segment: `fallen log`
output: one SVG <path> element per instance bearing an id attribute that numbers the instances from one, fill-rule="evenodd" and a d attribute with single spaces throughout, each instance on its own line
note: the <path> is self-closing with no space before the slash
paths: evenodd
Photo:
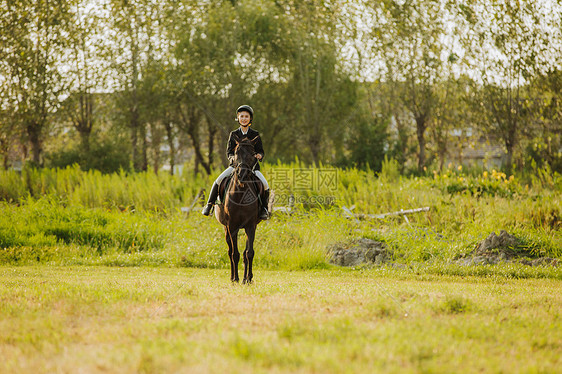
<path id="1" fill-rule="evenodd" d="M 413 209 L 404 210 L 402 209 L 399 211 L 380 214 L 355 214 L 350 211 L 355 207 L 348 208 L 343 205 L 342 209 L 345 215 L 350 218 L 369 219 L 383 219 L 389 216 L 400 215 L 404 215 L 421 212 L 428 211 L 430 210 L 430 207 L 425 207 Z"/>

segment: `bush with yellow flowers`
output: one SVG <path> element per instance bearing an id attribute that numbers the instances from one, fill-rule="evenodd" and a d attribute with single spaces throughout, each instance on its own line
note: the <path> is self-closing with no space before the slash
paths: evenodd
<path id="1" fill-rule="evenodd" d="M 484 196 L 490 196 L 511 197 L 522 191 L 521 186 L 513 175 L 509 176 L 502 172 L 494 170 L 490 172 L 484 171 L 479 175 L 475 176 L 464 174 L 462 164 L 454 168 L 450 163 L 446 170 L 441 172 L 433 171 L 434 177 L 431 185 L 450 194 L 468 194 L 475 197 Z"/>

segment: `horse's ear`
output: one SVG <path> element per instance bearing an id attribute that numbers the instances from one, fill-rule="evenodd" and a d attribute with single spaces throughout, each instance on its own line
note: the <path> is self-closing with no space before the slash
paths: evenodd
<path id="1" fill-rule="evenodd" d="M 232 137 L 234 141 L 238 144 L 242 141 L 241 140 L 237 135 L 233 134 Z"/>
<path id="2" fill-rule="evenodd" d="M 258 139 L 260 135 L 257 135 L 256 137 L 250 140 L 253 145 L 255 145 L 257 141 L 257 139 Z"/>

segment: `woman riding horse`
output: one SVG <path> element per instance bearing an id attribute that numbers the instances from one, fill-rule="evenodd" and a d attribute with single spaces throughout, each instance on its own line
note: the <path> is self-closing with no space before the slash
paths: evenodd
<path id="1" fill-rule="evenodd" d="M 231 165 L 220 174 L 213 184 L 209 195 L 207 203 L 202 212 L 202 215 L 209 216 L 212 208 L 216 201 L 218 196 L 219 186 L 222 181 L 227 177 L 231 175 L 234 170 L 233 164 L 234 158 L 234 151 L 238 141 L 245 139 L 255 139 L 254 142 L 255 157 L 258 161 L 262 161 L 265 154 L 259 132 L 250 128 L 252 124 L 254 113 L 253 109 L 248 105 L 242 105 L 236 110 L 237 119 L 240 125 L 238 129 L 231 132 L 229 138 L 227 145 L 227 157 Z M 261 198 L 262 206 L 259 218 L 265 221 L 269 216 L 268 208 L 269 192 L 269 187 L 267 181 L 261 172 L 259 163 L 257 161 L 253 171 L 262 183 L 264 192 Z"/>
<path id="2" fill-rule="evenodd" d="M 254 146 L 259 138 L 250 139 L 246 138 L 242 139 L 232 136 L 235 144 L 233 163 L 234 167 L 233 177 L 229 182 L 225 181 L 218 187 L 221 191 L 225 190 L 223 202 L 216 207 L 215 214 L 216 218 L 225 228 L 225 237 L 228 247 L 228 251 L 231 267 L 231 281 L 238 282 L 238 264 L 240 257 L 237 242 L 239 229 L 244 229 L 247 237 L 245 250 L 243 254 L 244 266 L 244 283 L 251 283 L 253 277 L 252 266 L 254 254 L 253 246 L 257 225 L 260 221 L 260 205 L 258 196 L 263 185 L 252 171 L 258 161 L 255 156 Z"/>

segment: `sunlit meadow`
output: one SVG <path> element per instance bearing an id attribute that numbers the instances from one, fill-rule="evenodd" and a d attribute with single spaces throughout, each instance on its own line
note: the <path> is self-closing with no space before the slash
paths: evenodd
<path id="1" fill-rule="evenodd" d="M 268 372 L 338 373 L 343 372 L 556 372 L 562 363 L 560 267 L 515 264 L 460 266 L 453 260 L 471 251 L 492 232 L 507 231 L 519 239 L 528 255 L 561 258 L 562 177 L 542 168 L 531 175 L 509 176 L 494 170 L 468 171 L 457 165 L 416 177 L 401 177 L 392 161 L 386 162 L 381 174 L 361 170 L 303 166 L 297 162 L 265 166 L 264 171 L 276 196 L 274 217 L 258 226 L 253 285 L 231 285 L 222 226 L 215 220 L 185 208 L 202 206 L 200 191 L 210 185 L 211 178 L 148 173 L 107 175 L 77 169 L 0 171 L 0 316 L 0 353 L 4 358 L 0 372 Z M 384 242 L 393 253 L 393 264 L 340 268 L 331 264 L 327 248 L 335 243 L 346 243 L 362 237 Z M 376 215 L 424 207 L 430 209 L 406 215 Z"/>

